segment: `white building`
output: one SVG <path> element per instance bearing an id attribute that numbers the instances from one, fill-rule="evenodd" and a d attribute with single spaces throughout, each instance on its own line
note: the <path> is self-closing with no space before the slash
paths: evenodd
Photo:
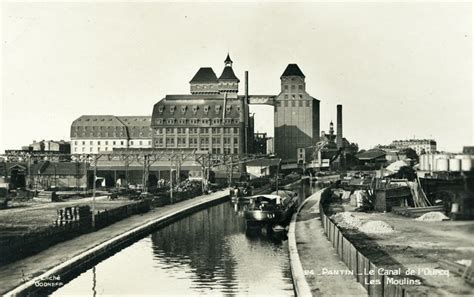
<path id="1" fill-rule="evenodd" d="M 100 152 L 112 151 L 115 148 L 151 148 L 151 141 L 152 137 L 150 124 L 151 120 L 151 116 L 124 116 L 102 115 L 84 115 L 75 120 L 71 126 L 71 154 L 96 154 Z"/>
<path id="2" fill-rule="evenodd" d="M 411 139 L 407 140 L 396 140 L 392 142 L 391 146 L 395 147 L 397 149 L 403 149 L 410 148 L 416 151 L 417 154 L 420 155 L 423 153 L 435 153 L 436 151 L 436 141 L 432 139 Z"/>

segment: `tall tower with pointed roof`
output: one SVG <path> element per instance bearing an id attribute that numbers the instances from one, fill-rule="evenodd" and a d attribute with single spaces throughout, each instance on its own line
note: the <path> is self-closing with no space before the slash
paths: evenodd
<path id="1" fill-rule="evenodd" d="M 275 99 L 274 119 L 275 131 L 275 153 L 284 160 L 282 162 L 295 163 L 299 159 L 303 159 L 309 160 L 311 157 L 311 151 L 309 148 L 317 142 L 320 138 L 320 104 L 319 100 L 309 95 L 306 90 L 305 76 L 297 64 L 288 64 L 281 77 L 281 92 Z M 297 155 L 301 153 L 301 148 L 306 152 L 305 159 Z"/>
<path id="2" fill-rule="evenodd" d="M 232 66 L 233 62 L 228 54 L 224 62 L 225 66 L 221 75 L 218 79 L 219 85 L 219 92 L 224 93 L 238 93 L 238 85 L 240 81 L 236 76 L 232 68 Z"/>

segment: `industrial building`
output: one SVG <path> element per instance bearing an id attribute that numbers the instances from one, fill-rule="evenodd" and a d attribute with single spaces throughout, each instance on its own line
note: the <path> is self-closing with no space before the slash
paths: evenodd
<path id="1" fill-rule="evenodd" d="M 306 87 L 305 76 L 297 64 L 289 64 L 280 77 L 281 83 L 281 89 L 280 94 L 276 96 L 275 100 L 274 117 L 275 134 L 274 147 L 276 155 L 281 158 L 283 163 L 297 163 L 298 157 L 301 153 L 305 154 L 304 159 L 309 160 L 310 156 L 305 148 L 315 145 L 319 140 L 320 134 L 320 101 L 306 93 Z"/>
<path id="2" fill-rule="evenodd" d="M 71 126 L 71 154 L 96 154 L 102 152 L 109 152 L 115 149 L 140 148 L 152 148 L 156 150 L 169 150 L 192 151 L 199 153 L 228 154 L 237 154 L 274 152 L 282 160 L 282 164 L 295 164 L 303 149 L 304 160 L 310 162 L 312 155 L 308 149 L 319 141 L 320 133 L 320 101 L 306 93 L 305 76 L 297 64 L 289 64 L 280 77 L 280 93 L 276 95 L 248 95 L 248 73 L 246 73 L 245 95 L 238 95 L 240 79 L 235 75 L 231 58 L 227 54 L 221 74 L 219 78 L 211 67 L 201 67 L 189 82 L 190 94 L 168 94 L 154 105 L 151 117 L 143 116 L 84 115 L 75 120 Z M 249 112 L 249 104 L 266 104 L 274 107 L 274 138 L 267 144 L 267 136 L 263 139 L 261 134 L 254 135 L 254 118 Z"/>
<path id="3" fill-rule="evenodd" d="M 150 148 L 152 139 L 150 125 L 151 117 L 147 116 L 124 116 L 102 115 L 84 115 L 73 121 L 71 128 L 71 154 L 96 154 L 100 152 L 104 152 L 111 151 L 116 148 Z"/>
<path id="4" fill-rule="evenodd" d="M 437 172 L 464 172 L 471 171 L 474 167 L 474 156 L 467 154 L 455 154 L 440 153 L 436 154 L 424 154 L 420 156 L 419 169 L 420 171 Z"/>
<path id="5" fill-rule="evenodd" d="M 233 62 L 228 54 L 222 73 L 218 79 L 212 68 L 204 67 L 199 69 L 190 82 L 190 94 L 180 95 L 167 95 L 154 105 L 151 124 L 152 132 L 152 147 L 158 149 L 189 149 L 216 154 L 239 154 L 252 152 L 253 134 L 253 119 L 249 115 L 248 103 L 245 96 L 238 96 L 239 81 L 232 68 Z"/>

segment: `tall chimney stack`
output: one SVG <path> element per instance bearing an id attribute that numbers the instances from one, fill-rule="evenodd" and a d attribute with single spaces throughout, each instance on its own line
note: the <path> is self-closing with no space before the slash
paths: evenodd
<path id="1" fill-rule="evenodd" d="M 343 128 L 342 119 L 342 106 L 343 105 L 339 104 L 337 106 L 337 133 L 336 140 L 337 148 L 339 149 L 343 147 L 343 137 L 342 126 Z"/>

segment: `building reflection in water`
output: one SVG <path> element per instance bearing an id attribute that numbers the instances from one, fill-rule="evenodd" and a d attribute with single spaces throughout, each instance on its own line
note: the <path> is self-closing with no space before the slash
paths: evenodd
<path id="1" fill-rule="evenodd" d="M 234 215 L 232 207 L 226 203 L 199 212 L 181 220 L 152 234 L 152 246 L 155 257 L 157 268 L 179 267 L 184 264 L 188 265 L 194 274 L 192 279 L 197 289 L 214 288 L 219 283 L 225 291 L 231 291 L 235 288 L 236 282 L 234 272 L 237 260 L 231 253 L 228 247 L 228 237 L 245 232 L 245 221 L 241 218 Z"/>

